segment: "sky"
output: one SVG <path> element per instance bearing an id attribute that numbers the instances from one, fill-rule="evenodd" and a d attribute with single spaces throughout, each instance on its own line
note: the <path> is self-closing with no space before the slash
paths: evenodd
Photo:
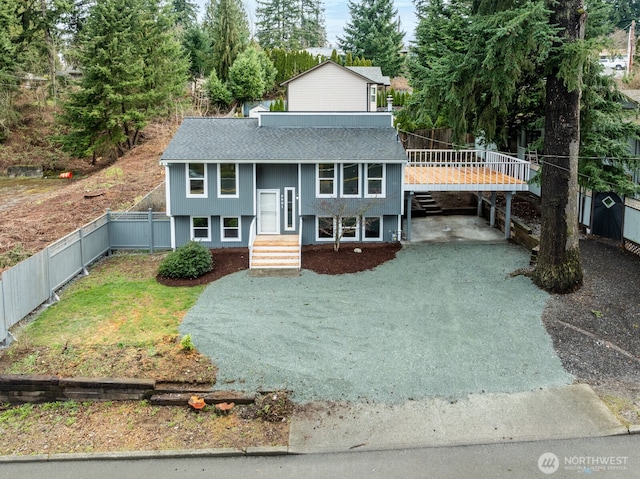
<path id="1" fill-rule="evenodd" d="M 332 48 L 337 47 L 336 42 L 337 37 L 344 35 L 343 30 L 344 26 L 350 21 L 350 18 L 347 0 L 324 0 L 326 25 L 328 42 L 330 43 Z M 395 7 L 398 11 L 401 21 L 401 27 L 405 34 L 404 40 L 406 47 L 415 34 L 413 34 L 417 20 L 415 14 L 415 10 L 412 0 L 394 0 Z M 255 22 L 255 0 L 244 0 L 250 24 L 253 26 Z M 208 0 L 195 0 L 200 9 L 200 15 L 203 15 L 205 5 Z"/>

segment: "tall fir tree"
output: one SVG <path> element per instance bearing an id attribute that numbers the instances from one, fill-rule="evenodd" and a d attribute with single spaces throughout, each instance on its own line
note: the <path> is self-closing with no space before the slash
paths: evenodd
<path id="1" fill-rule="evenodd" d="M 9 132 L 9 128 L 17 120 L 18 116 L 13 103 L 15 93 L 18 86 L 18 80 L 16 76 L 16 71 L 18 67 L 14 37 L 18 27 L 16 13 L 17 3 L 13 0 L 7 0 L 0 3 L 0 143 L 5 139 Z"/>
<path id="2" fill-rule="evenodd" d="M 417 4 L 420 22 L 416 30 L 416 44 L 410 68 L 414 94 L 401 122 L 442 122 L 454 128 L 458 138 L 469 131 L 503 147 L 514 131 L 544 121 L 545 125 L 542 189 L 543 206 L 541 247 L 544 251 L 532 276 L 535 282 L 548 291 L 569 291 L 579 286 L 582 276 L 577 239 L 577 196 L 579 152 L 596 155 L 600 158 L 610 155 L 629 156 L 627 142 L 630 137 L 637 137 L 637 127 L 624 119 L 616 105 L 615 88 L 610 80 L 602 77 L 596 58 L 601 42 L 585 41 L 584 6 L 579 0 L 507 2 L 459 0 L 448 2 L 438 1 Z M 624 161 L 610 160 L 617 168 L 604 167 L 601 160 L 582 161 L 582 172 L 592 168 L 604 173 L 595 177 L 612 179 L 611 171 L 624 172 Z M 595 21 L 588 31 L 594 36 L 606 30 L 606 5 L 596 10 Z M 598 182 L 592 182 L 586 185 L 594 188 Z"/>
<path id="3" fill-rule="evenodd" d="M 256 9 L 257 27 L 256 36 L 259 43 L 263 48 L 268 49 L 280 48 L 294 50 L 311 47 L 323 47 L 326 43 L 326 32 L 323 3 L 319 0 L 258 0 Z"/>
<path id="4" fill-rule="evenodd" d="M 169 4 L 170 6 L 170 11 L 173 16 L 175 24 L 180 26 L 186 29 L 197 24 L 198 8 L 197 4 L 188 0 L 171 0 Z"/>
<path id="5" fill-rule="evenodd" d="M 174 100 L 183 95 L 186 83 L 187 63 L 184 55 L 171 29 L 172 19 L 169 13 L 161 8 L 158 0 L 103 0 L 91 8 L 89 17 L 82 31 L 79 58 L 83 74 L 79 90 L 71 94 L 60 119 L 69 131 L 61 139 L 63 149 L 79 157 L 91 156 L 94 163 L 99 156 L 116 157 L 135 145 L 143 128 L 151 119 L 168 113 Z"/>
<path id="6" fill-rule="evenodd" d="M 354 56 L 370 59 L 373 64 L 380 67 L 384 75 L 393 76 L 398 76 L 401 72 L 404 60 L 400 52 L 403 47 L 403 40 L 405 33 L 400 30 L 398 12 L 394 7 L 393 0 L 362 0 L 358 2 L 349 0 L 348 5 L 351 19 L 344 29 L 344 36 L 338 39 L 338 44 L 343 51 L 352 52 Z"/>
<path id="7" fill-rule="evenodd" d="M 204 25 L 210 37 L 212 46 L 213 64 L 219 80 L 226 82 L 229 76 L 229 69 L 239 55 L 247 48 L 250 38 L 249 26 L 246 13 L 241 0 L 210 0 L 207 5 Z"/>
<path id="8" fill-rule="evenodd" d="M 196 23 L 182 32 L 181 37 L 181 41 L 183 49 L 187 55 L 189 60 L 189 74 L 192 80 L 201 77 L 207 77 L 213 68 L 213 57 L 211 41 L 206 30 Z"/>

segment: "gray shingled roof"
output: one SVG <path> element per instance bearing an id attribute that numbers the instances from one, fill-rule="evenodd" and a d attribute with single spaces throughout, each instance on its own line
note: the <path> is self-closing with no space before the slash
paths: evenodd
<path id="1" fill-rule="evenodd" d="M 397 163 L 406 161 L 406 154 L 393 128 L 378 128 L 258 127 L 258 119 L 240 118 L 186 118 L 165 150 L 161 158 L 162 163 L 197 161 L 250 163 L 257 162 L 275 163 L 279 162 L 314 163 L 321 161 L 393 162 Z"/>
<path id="2" fill-rule="evenodd" d="M 323 67 L 328 64 L 332 64 L 349 71 L 372 83 L 381 84 L 386 86 L 390 86 L 390 77 L 382 75 L 380 67 L 375 67 L 373 66 L 369 67 L 353 66 L 345 67 L 331 60 L 325 60 L 325 61 L 281 83 L 281 86 L 285 86 L 303 76 L 310 74 L 315 70 Z"/>
<path id="3" fill-rule="evenodd" d="M 380 67 L 370 66 L 372 67 L 358 66 L 348 66 L 346 68 L 368 79 L 377 84 L 385 85 L 390 86 L 390 77 L 382 75 Z"/>

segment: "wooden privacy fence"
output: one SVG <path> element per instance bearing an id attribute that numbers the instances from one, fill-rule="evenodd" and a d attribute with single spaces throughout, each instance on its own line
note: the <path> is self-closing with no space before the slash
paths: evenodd
<path id="1" fill-rule="evenodd" d="M 152 252 L 156 250 L 170 249 L 170 220 L 165 214 L 149 212 L 108 212 L 95 220 L 73 232 L 11 268 L 4 271 L 0 277 L 0 346 L 9 344 L 9 329 L 44 303 L 57 299 L 56 291 L 78 274 L 86 273 L 86 267 L 100 257 L 114 250 L 144 250 Z"/>

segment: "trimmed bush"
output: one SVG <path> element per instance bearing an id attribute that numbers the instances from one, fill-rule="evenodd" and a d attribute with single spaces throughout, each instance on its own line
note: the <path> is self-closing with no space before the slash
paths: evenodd
<path id="1" fill-rule="evenodd" d="M 174 251 L 168 254 L 159 266 L 158 275 L 162 277 L 170 278 L 189 279 L 195 279 L 211 271 L 214 265 L 210 251 L 204 246 L 194 241 L 188 243 L 179 247 Z"/>

